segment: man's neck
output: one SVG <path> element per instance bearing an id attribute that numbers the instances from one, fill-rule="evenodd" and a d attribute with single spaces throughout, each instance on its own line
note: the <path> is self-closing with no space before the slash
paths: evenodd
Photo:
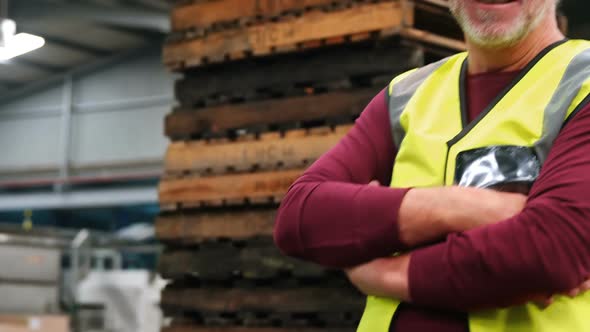
<path id="1" fill-rule="evenodd" d="M 469 74 L 476 74 L 490 72 L 496 72 L 517 71 L 523 69 L 529 63 L 544 49 L 554 43 L 565 38 L 559 29 L 554 18 L 549 17 L 540 23 L 538 27 L 532 31 L 522 40 L 515 45 L 510 47 L 499 49 L 487 48 L 474 44 L 467 40 L 467 47 L 469 55 Z"/>

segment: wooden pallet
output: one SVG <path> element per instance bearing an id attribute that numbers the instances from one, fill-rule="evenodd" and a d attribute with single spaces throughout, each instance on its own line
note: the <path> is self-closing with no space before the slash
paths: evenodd
<path id="1" fill-rule="evenodd" d="M 263 134 L 256 138 L 251 135 L 234 142 L 226 139 L 206 141 L 178 142 L 172 144 L 168 150 L 165 163 L 166 175 L 160 183 L 159 192 L 160 203 L 165 205 L 172 204 L 192 205 L 206 203 L 222 205 L 243 204 L 248 200 L 257 203 L 270 203 L 280 200 L 294 180 L 302 174 L 302 170 L 333 146 L 343 137 L 350 128 L 350 124 L 333 128 L 327 127 L 288 131 L 282 134 L 277 132 Z M 243 173 L 249 171 L 257 171 L 253 173 Z"/>
<path id="2" fill-rule="evenodd" d="M 446 6 L 446 1 L 442 2 L 437 0 L 424 0 L 420 1 L 415 1 L 415 7 L 414 24 L 413 28 L 431 32 L 436 32 L 437 34 L 458 40 L 463 40 L 463 33 L 459 25 Z"/>
<path id="3" fill-rule="evenodd" d="M 182 40 L 165 46 L 165 63 L 174 70 L 183 70 L 183 77 L 176 83 L 175 92 L 180 105 L 166 119 L 166 135 L 174 140 L 166 153 L 165 173 L 159 188 L 160 202 L 165 209 L 156 222 L 157 237 L 167 246 L 159 262 L 159 273 L 174 281 L 162 293 L 162 308 L 173 323 L 165 332 L 335 332 L 354 331 L 365 302 L 364 297 L 350 285 L 342 273 L 283 256 L 271 240 L 278 204 L 292 183 L 315 160 L 343 137 L 353 121 L 374 96 L 397 74 L 422 65 L 433 49 L 441 55 L 449 55 L 464 46 L 458 40 L 431 33 L 437 31 L 447 34 L 444 5 L 436 0 L 425 0 L 413 6 L 404 0 L 196 0 L 173 9 L 173 29 Z M 428 15 L 438 18 L 432 25 L 422 25 Z"/>
<path id="4" fill-rule="evenodd" d="M 285 90 L 299 88 L 321 90 L 338 84 L 344 80 L 353 88 L 365 87 L 373 85 L 372 78 L 379 78 L 382 82 L 376 82 L 382 89 L 396 74 L 424 65 L 424 53 L 422 47 L 404 45 L 398 37 L 375 42 L 367 42 L 350 45 L 329 47 L 300 54 L 289 54 L 266 58 L 256 58 L 235 62 L 225 63 L 219 66 L 201 67 L 185 72 L 184 78 L 176 82 L 175 93 L 178 100 L 184 108 L 192 108 L 196 106 L 209 106 L 207 99 L 221 98 L 223 103 L 235 100 L 250 100 L 252 95 L 261 95 L 266 99 L 275 94 L 288 94 Z"/>
<path id="5" fill-rule="evenodd" d="M 238 327 L 251 328 L 262 328 L 264 332 L 266 328 L 285 329 L 289 331 L 292 329 L 315 329 L 329 327 L 328 332 L 332 329 L 344 329 L 347 331 L 353 332 L 361 318 L 349 312 L 341 313 L 293 313 L 295 314 L 281 313 L 250 312 L 252 313 L 228 313 L 214 314 L 208 313 L 202 316 L 196 321 L 174 319 L 177 324 L 184 324 L 190 326 L 194 326 L 222 328 L 234 328 Z"/>
<path id="6" fill-rule="evenodd" d="M 165 132 L 168 137 L 174 140 L 194 137 L 213 136 L 221 135 L 226 137 L 230 131 L 241 129 L 251 132 L 258 131 L 262 128 L 266 128 L 297 123 L 305 125 L 314 123 L 323 124 L 342 120 L 351 121 L 358 116 L 363 109 L 382 87 L 377 88 L 362 89 L 350 91 L 342 91 L 313 95 L 261 101 L 239 104 L 231 104 L 208 108 L 200 110 L 178 109 L 167 116 L 165 122 Z"/>
<path id="7" fill-rule="evenodd" d="M 303 327 L 218 327 L 187 325 L 174 325 L 172 326 L 163 328 L 161 332 L 354 332 L 354 328 L 325 328 Z"/>
<path id="8" fill-rule="evenodd" d="M 350 3 L 350 0 L 225 0 L 221 1 L 214 1 L 198 2 L 174 8 L 171 15 L 172 31 L 181 31 L 191 29 L 200 29 L 213 28 L 217 25 L 236 23 L 242 24 L 256 20 L 268 19 L 282 15 L 341 3 L 342 4 Z"/>
<path id="9" fill-rule="evenodd" d="M 288 277 L 310 279 L 317 279 L 328 276 L 330 272 L 326 269 L 319 266 L 284 256 L 274 245 L 271 238 L 262 238 L 242 243 L 218 242 L 203 243 L 198 249 L 183 249 L 167 251 L 161 256 L 158 269 L 164 278 L 178 280 L 187 277 L 195 277 L 202 281 L 222 281 L 231 280 L 236 278 L 256 280 L 268 280 Z"/>
<path id="10" fill-rule="evenodd" d="M 169 145 L 165 159 L 165 169 L 168 175 L 181 174 L 188 172 L 201 175 L 220 174 L 236 172 L 245 172 L 257 170 L 269 170 L 281 168 L 299 168 L 304 167 L 318 158 L 337 143 L 350 129 L 351 125 L 342 125 L 334 128 L 326 127 L 290 130 L 285 132 L 267 132 L 256 137 L 252 135 L 245 135 L 236 141 L 231 141 L 227 139 L 218 139 L 203 141 L 175 142 Z"/>
<path id="11" fill-rule="evenodd" d="M 277 206 L 274 205 L 269 207 L 248 207 L 236 209 L 228 209 L 220 210 L 216 209 L 200 210 L 171 214 L 165 214 L 158 216 L 155 223 L 156 235 L 159 240 L 168 243 L 175 245 L 186 244 L 194 244 L 209 240 L 224 239 L 243 240 L 259 236 L 272 236 Z"/>
<path id="12" fill-rule="evenodd" d="M 338 313 L 330 312 L 304 313 L 295 313 L 291 314 L 287 313 L 257 312 L 244 312 L 234 313 L 230 312 L 218 313 L 196 313 L 197 319 L 191 321 L 188 317 L 191 313 L 185 313 L 183 318 L 179 319 L 178 315 L 171 311 L 166 306 L 164 312 L 175 315 L 174 324 L 189 326 L 224 328 L 234 328 L 238 327 L 251 328 L 261 328 L 263 332 L 266 328 L 285 329 L 290 332 L 293 329 L 313 329 L 324 328 L 330 326 L 329 332 L 332 329 L 344 329 L 347 331 L 353 332 L 360 319 L 359 315 L 349 312 Z"/>
<path id="13" fill-rule="evenodd" d="M 249 202 L 255 204 L 266 204 L 280 201 L 287 191 L 290 185 L 303 173 L 303 169 L 296 169 L 251 173 L 242 173 L 207 177 L 193 176 L 188 176 L 176 179 L 164 178 L 159 184 L 159 201 L 163 210 L 209 206 L 220 206 L 243 205 Z"/>
<path id="14" fill-rule="evenodd" d="M 335 312 L 361 312 L 365 301 L 364 297 L 353 288 L 331 288 L 327 287 L 317 288 L 280 289 L 262 287 L 257 289 L 223 288 L 185 288 L 177 289 L 168 286 L 162 293 L 161 304 L 165 307 L 171 307 L 177 310 L 204 312 L 261 312 L 294 313 Z M 219 264 L 223 264 L 222 260 Z"/>
<path id="15" fill-rule="evenodd" d="M 367 0 L 219 0 L 215 1 L 202 1 L 183 6 L 179 6 L 174 9 L 171 16 L 173 33 L 179 41 L 197 36 L 201 37 L 213 31 L 243 27 L 247 25 L 258 24 L 271 20 L 276 21 L 282 19 L 289 15 L 302 15 L 306 12 L 317 9 L 328 11 L 332 11 L 337 8 L 344 8 L 355 3 L 360 3 Z M 415 10 L 414 19 L 416 28 L 428 31 L 436 31 L 441 35 L 461 40 L 463 35 L 461 30 L 448 10 L 448 2 L 444 0 L 414 0 Z"/>
<path id="16" fill-rule="evenodd" d="M 328 44 L 337 44 L 349 41 L 358 41 L 370 38 L 372 33 L 377 33 L 382 36 L 388 36 L 397 32 L 403 28 L 413 26 L 413 11 L 402 6 L 402 2 L 387 1 L 380 3 L 359 5 L 349 9 L 325 13 L 321 11 L 310 12 L 303 16 L 278 22 L 252 26 L 245 28 L 213 33 L 201 38 L 166 45 L 163 54 L 164 62 L 171 70 L 180 70 L 184 68 L 198 66 L 209 63 L 222 62 L 228 59 L 234 60 L 243 58 L 249 54 L 257 56 L 294 51 L 298 48 L 310 48 L 322 46 Z"/>

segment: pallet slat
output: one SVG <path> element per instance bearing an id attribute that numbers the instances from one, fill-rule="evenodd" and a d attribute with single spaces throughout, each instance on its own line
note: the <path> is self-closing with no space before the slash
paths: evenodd
<path id="1" fill-rule="evenodd" d="M 177 81 L 175 89 L 176 98 L 184 108 L 191 108 L 212 96 L 241 96 L 254 92 L 283 87 L 289 88 L 294 86 L 313 87 L 317 83 L 331 82 L 353 78 L 373 77 L 381 75 L 386 77 L 390 80 L 397 74 L 422 65 L 424 60 L 423 50 L 418 47 L 401 45 L 399 40 L 391 39 L 377 45 L 370 43 L 353 44 L 346 47 L 330 47 L 321 51 L 313 51 L 303 54 L 289 54 L 279 57 L 272 57 L 260 59 L 250 59 L 238 62 L 229 62 L 221 66 L 203 67 L 186 73 L 183 79 Z"/>
<path id="2" fill-rule="evenodd" d="M 244 248 L 235 247 L 230 243 L 217 243 L 200 250 L 178 250 L 166 252 L 160 257 L 159 270 L 163 277 L 169 279 L 181 279 L 187 276 L 193 276 L 198 277 L 202 280 L 230 280 L 238 275 L 242 278 L 256 280 L 276 278 L 286 273 L 299 278 L 320 278 L 326 276 L 327 270 L 317 265 L 305 262 L 284 256 L 274 245 L 271 238 L 248 245 Z"/>
<path id="3" fill-rule="evenodd" d="M 314 288 L 280 289 L 266 288 L 262 287 L 254 289 L 195 288 L 183 289 L 165 288 L 162 294 L 161 304 L 166 307 L 205 312 L 235 312 L 242 311 L 265 312 L 304 313 L 325 312 L 362 312 L 365 300 L 363 296 L 352 288 Z"/>
<path id="4" fill-rule="evenodd" d="M 280 199 L 287 191 L 290 185 L 303 173 L 303 169 L 288 170 L 252 173 L 235 174 L 207 177 L 189 177 L 178 179 L 164 179 L 160 182 L 159 189 L 159 200 L 161 205 L 176 204 L 183 203 L 187 204 L 203 202 L 212 202 L 224 200 L 239 200 L 248 199 L 252 200 L 273 198 Z"/>
<path id="5" fill-rule="evenodd" d="M 246 18 L 250 18 L 261 17 L 268 18 L 292 11 L 301 11 L 307 8 L 312 7 L 331 5 L 336 2 L 347 3 L 351 0 L 224 0 L 218 1 L 201 2 L 175 8 L 172 12 L 171 17 L 173 31 L 180 31 L 192 28 L 204 28 L 209 27 L 216 23 L 221 23 L 234 21 Z"/>
<path id="6" fill-rule="evenodd" d="M 355 328 L 324 328 L 302 327 L 220 327 L 200 326 L 180 325 L 162 328 L 162 332 L 353 332 Z"/>
<path id="7" fill-rule="evenodd" d="M 207 211 L 185 212 L 172 215 L 162 215 L 157 218 L 155 223 L 156 235 L 160 241 L 182 243 L 188 244 L 201 242 L 205 240 L 210 240 L 224 238 L 230 238 L 236 240 L 241 240 L 259 236 L 272 236 L 276 211 L 276 207 L 268 208 L 250 208 L 246 209 L 217 211 Z"/>
<path id="8" fill-rule="evenodd" d="M 311 160 L 315 160 L 332 147 L 346 134 L 351 127 L 350 125 L 337 126 L 334 130 L 329 128 L 317 134 L 311 134 L 305 130 L 293 130 L 286 132 L 283 137 L 278 133 L 269 133 L 261 135 L 259 139 L 253 140 L 236 141 L 223 143 L 207 143 L 202 141 L 176 142 L 169 144 L 165 159 L 165 170 L 168 174 L 179 173 L 190 171 L 197 174 L 213 173 L 220 174 L 227 172 L 229 168 L 233 171 L 250 171 L 254 168 L 261 170 L 267 170 L 275 168 L 292 168 L 303 167 Z"/>
<path id="9" fill-rule="evenodd" d="M 166 117 L 165 132 L 168 137 L 173 138 L 189 137 L 195 135 L 222 133 L 230 129 L 245 128 L 263 125 L 277 125 L 303 121 L 308 121 L 347 117 L 351 119 L 360 113 L 373 97 L 378 93 L 379 89 L 362 89 L 355 91 L 346 91 L 307 96 L 264 101 L 234 105 L 226 105 L 200 110 L 188 111 L 174 111 Z"/>
<path id="10" fill-rule="evenodd" d="M 450 49 L 453 49 L 459 51 L 466 49 L 466 44 L 462 41 L 442 36 L 429 32 L 417 29 L 410 28 L 406 28 L 400 32 L 402 36 L 408 37 L 408 38 L 428 44 L 440 46 Z"/>
<path id="11" fill-rule="evenodd" d="M 283 47 L 292 46 L 307 42 L 327 39 L 340 36 L 348 36 L 376 31 L 401 29 L 405 25 L 411 26 L 413 21 L 413 11 L 404 9 L 400 2 L 384 2 L 373 4 L 365 4 L 344 10 L 326 13 L 319 11 L 310 13 L 295 19 L 273 23 L 258 25 L 236 30 L 224 31 L 211 34 L 201 38 L 166 45 L 163 54 L 164 63 L 171 69 L 178 69 L 200 65 L 207 62 L 220 62 L 234 54 L 246 52 L 256 55 L 267 55 Z"/>

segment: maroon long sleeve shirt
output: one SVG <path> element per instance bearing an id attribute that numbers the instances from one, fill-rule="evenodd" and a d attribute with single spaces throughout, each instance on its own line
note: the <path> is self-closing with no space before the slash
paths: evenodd
<path id="1" fill-rule="evenodd" d="M 448 236 L 444 242 L 412 251 L 409 270 L 409 281 L 412 303 L 403 303 L 392 324 L 392 331 L 401 332 L 418 331 L 451 332 L 468 331 L 466 310 L 475 308 L 504 306 L 528 295 L 543 293 L 551 294 L 576 287 L 590 275 L 590 158 L 590 106 L 585 106 L 567 123 L 556 140 L 536 182 L 532 188 L 525 209 L 514 217 L 496 224 Z M 407 189 L 385 188 L 390 182 L 396 151 L 391 134 L 385 94 L 383 90 L 367 106 L 347 136 L 309 168 L 291 187 L 279 210 L 275 232 L 275 243 L 287 254 L 327 266 L 350 267 L 407 248 L 399 239 L 397 220 L 399 208 Z M 467 88 L 469 118 L 474 119 L 519 73 L 514 72 L 473 75 L 468 77 Z M 366 186 L 371 180 L 378 180 L 384 187 Z"/>

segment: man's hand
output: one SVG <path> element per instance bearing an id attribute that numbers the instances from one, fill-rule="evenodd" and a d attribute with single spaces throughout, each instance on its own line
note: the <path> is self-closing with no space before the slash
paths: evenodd
<path id="1" fill-rule="evenodd" d="M 393 298 L 403 301 L 409 301 L 408 269 L 409 265 L 410 255 L 401 255 L 401 256 L 377 259 L 365 264 L 361 265 L 345 270 L 350 281 L 364 294 L 369 295 Z"/>
<path id="2" fill-rule="evenodd" d="M 551 305 L 555 300 L 557 295 L 561 295 L 568 296 L 573 298 L 590 290 L 590 278 L 583 282 L 580 286 L 569 291 L 565 293 L 550 296 L 546 295 L 539 295 L 533 296 L 525 301 L 523 302 L 527 302 L 531 301 L 534 302 L 541 308 L 545 308 Z"/>
<path id="3" fill-rule="evenodd" d="M 400 219 L 405 219 L 406 230 L 406 237 L 414 232 L 423 234 L 429 231 L 427 219 L 432 218 L 440 222 L 432 224 L 440 227 L 436 230 L 441 231 L 440 225 L 445 225 L 446 231 L 441 233 L 431 232 L 432 237 L 446 234 L 453 231 L 461 231 L 506 219 L 520 212 L 526 203 L 526 196 L 518 194 L 504 193 L 488 190 L 471 188 L 445 187 L 430 189 L 414 189 L 409 191 L 404 200 L 400 214 Z M 410 301 L 408 273 L 410 254 L 406 254 L 395 257 L 382 258 L 354 267 L 344 270 L 350 280 L 363 294 L 397 299 L 401 301 Z M 423 241 L 425 237 L 408 237 L 406 243 L 418 242 Z M 372 181 L 368 186 L 379 186 L 378 181 Z M 540 297 L 536 300 L 545 301 L 546 299 Z"/>
<path id="4" fill-rule="evenodd" d="M 407 245 L 414 246 L 424 243 L 424 240 L 433 241 L 438 240 L 443 236 L 450 233 L 466 231 L 480 226 L 505 220 L 521 212 L 525 205 L 527 197 L 520 194 L 499 192 L 485 189 L 458 187 L 443 187 L 439 188 L 420 188 L 409 190 L 401 204 L 399 217 L 400 237 Z"/>
<path id="5" fill-rule="evenodd" d="M 345 270 L 346 275 L 354 286 L 366 295 L 385 297 L 407 302 L 411 301 L 409 292 L 408 273 L 410 254 L 400 256 L 377 259 L 365 264 L 350 268 Z M 573 298 L 590 290 L 590 278 L 577 287 L 563 294 L 559 294 L 551 296 L 545 295 L 536 295 L 530 296 L 525 299 L 515 302 L 514 305 L 521 305 L 525 303 L 532 302 L 536 303 L 541 308 L 545 308 L 549 306 L 554 302 L 557 295 L 565 295 Z"/>
<path id="6" fill-rule="evenodd" d="M 567 294 L 567 295 L 571 297 L 575 297 L 590 290 L 590 278 L 589 278 L 579 286 L 579 287 L 569 291 Z"/>
<path id="7" fill-rule="evenodd" d="M 495 190 L 453 186 L 452 187 L 418 188 L 409 190 L 403 200 L 400 208 L 398 221 L 400 238 L 407 246 L 412 247 L 439 240 L 450 233 L 466 231 L 477 227 L 505 220 L 521 212 L 525 205 L 527 197 L 523 194 L 500 192 Z M 379 186 L 378 181 L 372 181 L 368 186 Z"/>
<path id="8" fill-rule="evenodd" d="M 438 240 L 450 233 L 466 231 L 480 226 L 505 220 L 521 212 L 525 205 L 527 197 L 521 194 L 499 192 L 486 189 L 455 187 L 441 187 L 437 188 L 419 188 L 410 190 L 403 199 L 399 214 L 399 227 L 401 240 L 409 246 L 416 246 L 424 243 Z"/>

